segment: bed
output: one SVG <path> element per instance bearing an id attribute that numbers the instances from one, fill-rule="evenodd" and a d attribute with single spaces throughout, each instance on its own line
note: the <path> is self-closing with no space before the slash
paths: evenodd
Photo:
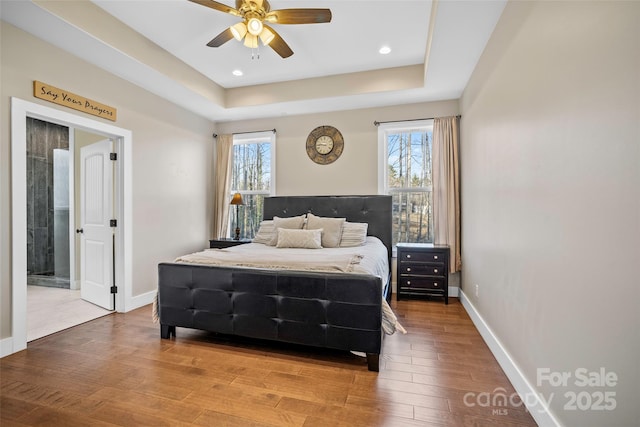
<path id="1" fill-rule="evenodd" d="M 388 305 L 391 295 L 390 271 L 392 202 L 390 196 L 369 195 L 365 196 L 289 196 L 264 198 L 263 221 L 301 216 L 323 218 L 344 218 L 351 223 L 367 224 L 366 239 L 379 243 L 386 252 L 386 270 L 378 270 L 374 273 L 340 266 L 336 269 L 287 267 L 246 263 L 235 265 L 212 263 L 193 259 L 210 253 L 203 252 L 179 258 L 172 262 L 159 264 L 157 310 L 162 338 L 167 339 L 176 335 L 176 327 L 191 328 L 226 334 L 356 352 L 365 354 L 369 371 L 378 371 L 383 337 L 397 321 Z M 223 250 L 231 258 L 235 257 L 259 243 L 253 243 Z M 312 261 L 320 253 L 310 249 L 301 249 Z M 253 258 L 244 254 L 244 260 Z"/>

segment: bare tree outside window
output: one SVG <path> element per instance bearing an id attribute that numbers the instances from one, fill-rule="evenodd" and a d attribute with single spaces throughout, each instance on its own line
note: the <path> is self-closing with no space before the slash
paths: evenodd
<path id="1" fill-rule="evenodd" d="M 273 136 L 259 137 L 250 135 L 234 136 L 233 159 L 233 166 L 231 180 L 231 195 L 237 192 L 242 195 L 244 205 L 239 208 L 238 222 L 241 232 L 240 239 L 252 239 L 259 227 L 263 211 L 264 198 L 272 193 L 272 163 L 271 158 L 273 142 Z M 234 230 L 236 226 L 235 209 L 230 214 L 230 230 Z"/>
<path id="2" fill-rule="evenodd" d="M 400 242 L 433 242 L 432 197 L 432 123 L 426 126 L 412 127 L 408 121 L 406 127 L 397 124 L 393 128 L 383 131 L 386 145 L 387 159 L 386 193 L 392 195 L 393 203 L 393 244 Z"/>

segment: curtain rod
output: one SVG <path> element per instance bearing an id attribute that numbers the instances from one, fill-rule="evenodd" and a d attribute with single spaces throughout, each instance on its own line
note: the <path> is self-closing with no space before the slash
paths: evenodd
<path id="1" fill-rule="evenodd" d="M 389 123 L 408 122 L 415 121 L 432 120 L 436 118 L 434 117 L 430 117 L 432 118 L 427 118 L 411 119 L 405 120 L 385 121 L 375 121 L 373 122 L 375 126 L 379 126 L 381 124 Z M 461 118 L 461 114 L 454 117 Z"/>
<path id="2" fill-rule="evenodd" d="M 276 129 L 274 128 L 275 129 L 271 129 L 255 131 L 238 132 L 232 133 L 232 135 L 236 135 L 252 133 L 265 132 L 271 131 L 272 132 L 275 134 L 276 133 Z M 218 134 L 214 133 L 213 136 L 213 138 L 217 138 Z"/>

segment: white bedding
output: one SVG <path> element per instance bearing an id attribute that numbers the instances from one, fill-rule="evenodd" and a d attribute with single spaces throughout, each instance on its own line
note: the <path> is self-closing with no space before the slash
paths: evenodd
<path id="1" fill-rule="evenodd" d="M 389 266 L 387 249 L 379 239 L 368 235 L 365 245 L 353 247 L 345 247 L 314 249 L 280 248 L 259 243 L 251 243 L 239 245 L 223 249 L 210 249 L 178 257 L 175 263 L 199 264 L 248 268 L 286 269 L 299 271 L 328 272 L 337 272 L 373 275 L 382 278 L 383 287 L 389 276 Z M 405 334 L 406 332 L 383 297 L 382 311 L 383 317 L 383 330 L 388 334 L 392 334 L 397 330 Z"/>
<path id="2" fill-rule="evenodd" d="M 382 278 L 384 283 L 387 279 L 389 271 L 387 250 L 383 243 L 376 237 L 368 236 L 364 246 L 314 249 L 282 248 L 256 243 L 243 244 L 223 249 L 209 249 L 179 257 L 174 261 L 180 263 L 200 264 L 254 268 L 282 269 L 304 271 L 342 272 L 346 273 L 369 274 Z"/>

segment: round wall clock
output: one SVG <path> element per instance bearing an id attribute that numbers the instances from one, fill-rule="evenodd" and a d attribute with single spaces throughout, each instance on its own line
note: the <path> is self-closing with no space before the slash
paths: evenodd
<path id="1" fill-rule="evenodd" d="M 332 163 L 338 159 L 342 153 L 344 146 L 344 141 L 341 133 L 335 127 L 329 126 L 319 126 L 310 132 L 306 142 L 306 150 L 309 158 L 316 163 L 325 165 Z"/>

